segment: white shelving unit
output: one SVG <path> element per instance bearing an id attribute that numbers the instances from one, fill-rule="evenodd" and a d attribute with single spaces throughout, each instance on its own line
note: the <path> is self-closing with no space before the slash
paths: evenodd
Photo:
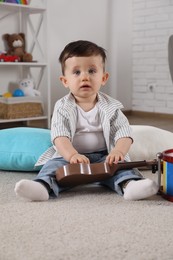
<path id="1" fill-rule="evenodd" d="M 35 89 L 40 91 L 43 102 L 44 115 L 39 117 L 26 118 L 14 119 L 0 119 L 0 124 L 4 123 L 22 121 L 46 120 L 46 124 L 49 129 L 50 125 L 50 87 L 49 68 L 47 50 L 48 50 L 47 43 L 48 36 L 47 35 L 47 0 L 38 0 L 34 1 L 30 0 L 28 5 L 15 4 L 5 3 L 0 2 L 0 28 L 1 36 L 6 33 L 12 34 L 15 33 L 25 33 L 26 43 L 26 51 L 33 55 L 33 62 L 16 62 L 12 63 L 8 62 L 0 62 L 0 95 L 8 91 L 10 81 L 11 82 L 19 82 L 19 80 L 26 78 L 32 78 L 35 83 Z M 1 37 L 0 42 L 0 51 L 4 51 L 5 49 L 4 43 Z"/>

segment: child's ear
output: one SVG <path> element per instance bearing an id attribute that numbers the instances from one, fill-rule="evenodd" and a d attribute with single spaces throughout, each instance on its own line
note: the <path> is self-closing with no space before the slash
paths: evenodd
<path id="1" fill-rule="evenodd" d="M 59 78 L 62 83 L 64 86 L 64 87 L 68 88 L 67 80 L 65 76 L 60 76 L 60 78 Z"/>
<path id="2" fill-rule="evenodd" d="M 106 72 L 105 72 L 102 78 L 102 85 L 103 87 L 106 83 L 109 77 L 109 74 Z"/>

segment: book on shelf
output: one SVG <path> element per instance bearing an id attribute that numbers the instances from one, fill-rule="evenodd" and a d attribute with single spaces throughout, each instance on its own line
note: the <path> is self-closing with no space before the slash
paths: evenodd
<path id="1" fill-rule="evenodd" d="M 28 5 L 28 0 L 0 0 L 0 2 L 9 3 L 15 4 Z"/>

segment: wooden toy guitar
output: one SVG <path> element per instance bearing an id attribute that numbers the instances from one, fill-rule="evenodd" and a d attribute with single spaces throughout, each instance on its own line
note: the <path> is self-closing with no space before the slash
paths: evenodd
<path id="1" fill-rule="evenodd" d="M 67 187 L 71 187 L 79 185 L 91 183 L 105 180 L 114 175 L 115 175 L 118 170 L 137 168 L 146 167 L 144 168 L 152 169 L 153 173 L 157 172 L 158 164 L 157 160 L 149 161 L 147 161 L 143 160 L 145 161 L 127 162 L 120 162 L 117 164 L 113 164 L 111 167 L 109 164 L 105 163 L 98 163 L 88 164 L 84 163 L 72 164 L 68 164 L 60 168 L 56 171 L 56 178 L 60 186 Z"/>

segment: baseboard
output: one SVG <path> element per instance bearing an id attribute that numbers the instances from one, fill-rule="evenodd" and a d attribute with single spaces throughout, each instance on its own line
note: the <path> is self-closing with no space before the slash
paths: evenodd
<path id="1" fill-rule="evenodd" d="M 165 119 L 173 119 L 173 114 L 157 113 L 153 112 L 137 111 L 130 110 L 126 110 L 122 112 L 127 116 L 133 116 L 149 118 L 154 118 L 152 117 L 156 118 L 154 117 Z"/>

